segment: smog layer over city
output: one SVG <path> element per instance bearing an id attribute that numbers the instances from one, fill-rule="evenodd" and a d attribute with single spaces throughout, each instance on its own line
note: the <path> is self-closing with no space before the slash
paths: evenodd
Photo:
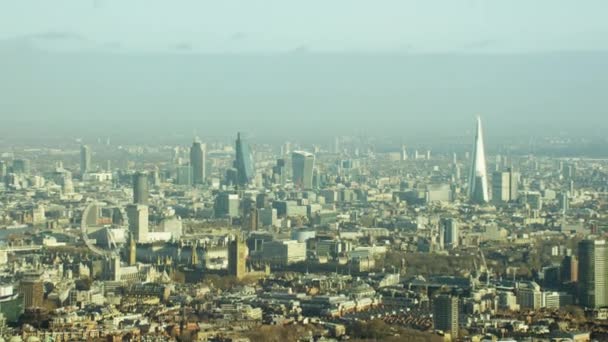
<path id="1" fill-rule="evenodd" d="M 433 341 L 608 342 L 608 19 L 608 2 L 597 0 L 510 0 L 341 0 L 179 1 L 157 0 L 2 0 L 0 12 L 0 341 Z"/>

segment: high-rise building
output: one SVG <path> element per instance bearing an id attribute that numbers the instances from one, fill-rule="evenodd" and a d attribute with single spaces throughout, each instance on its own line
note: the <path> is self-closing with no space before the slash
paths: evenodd
<path id="1" fill-rule="evenodd" d="M 572 163 L 569 163 L 563 166 L 562 174 L 565 179 L 570 180 L 574 180 L 576 176 L 576 164 Z"/>
<path id="2" fill-rule="evenodd" d="M 81 146 L 80 155 L 80 170 L 83 175 L 86 173 L 91 171 L 91 150 L 89 146 L 87 145 L 83 145 Z"/>
<path id="3" fill-rule="evenodd" d="M 20 290 L 23 296 L 24 304 L 24 308 L 39 308 L 43 307 L 43 298 L 44 294 L 43 283 L 39 275 L 28 275 L 21 280 L 20 286 Z"/>
<path id="4" fill-rule="evenodd" d="M 193 173 L 192 175 L 193 167 L 192 169 L 190 165 L 178 165 L 176 168 L 176 177 L 175 182 L 177 185 L 181 185 L 190 186 L 193 184 Z"/>
<path id="5" fill-rule="evenodd" d="M 136 253 L 137 251 L 136 246 L 136 242 L 134 236 L 132 232 L 130 232 L 129 237 L 129 257 L 128 262 L 129 266 L 132 266 L 136 264 Z"/>
<path id="6" fill-rule="evenodd" d="M 333 153 L 337 154 L 341 153 L 341 141 L 340 137 L 336 136 L 334 139 Z"/>
<path id="7" fill-rule="evenodd" d="M 558 194 L 558 206 L 559 210 L 562 214 L 566 214 L 568 211 L 570 206 L 568 192 L 562 192 Z"/>
<path id="8" fill-rule="evenodd" d="M 235 217 L 239 216 L 239 198 L 238 194 L 233 194 L 225 192 L 220 192 L 216 197 L 214 205 L 215 216 L 216 218 L 229 217 Z"/>
<path id="9" fill-rule="evenodd" d="M 260 222 L 258 209 L 254 206 L 249 208 L 245 222 L 245 229 L 251 231 L 257 231 L 259 227 L 259 222 Z"/>
<path id="10" fill-rule="evenodd" d="M 561 273 L 562 271 L 561 277 L 563 282 L 567 282 L 574 283 L 578 282 L 578 261 L 576 256 L 572 255 L 568 255 L 564 257 L 564 258 L 561 264 Z"/>
<path id="11" fill-rule="evenodd" d="M 133 195 L 134 203 L 136 204 L 149 205 L 148 197 L 149 199 L 148 176 L 145 172 L 136 172 L 133 177 Z"/>
<path id="12" fill-rule="evenodd" d="M 276 164 L 273 168 L 273 180 L 276 184 L 285 185 L 287 171 L 286 173 L 285 159 L 281 158 L 276 160 Z"/>
<path id="13" fill-rule="evenodd" d="M 244 241 L 238 237 L 236 239 L 230 242 L 228 250 L 228 269 L 229 275 L 234 276 L 238 279 L 242 279 L 246 274 L 246 261 L 248 252 L 247 247 Z"/>
<path id="14" fill-rule="evenodd" d="M 29 174 L 31 170 L 31 164 L 30 160 L 26 159 L 14 159 L 12 165 L 12 172 L 16 174 Z"/>
<path id="15" fill-rule="evenodd" d="M 253 157 L 249 146 L 246 141 L 242 138 L 240 133 L 238 133 L 236 143 L 236 154 L 235 167 L 237 170 L 238 186 L 244 186 L 250 183 L 254 176 Z"/>
<path id="16" fill-rule="evenodd" d="M 578 255 L 579 265 L 578 269 L 579 283 L 579 303 L 584 306 L 590 308 L 598 308 L 608 306 L 608 245 L 605 240 L 586 239 L 578 243 Z"/>
<path id="17" fill-rule="evenodd" d="M 294 184 L 297 188 L 307 190 L 312 189 L 314 164 L 315 158 L 313 154 L 307 152 L 301 151 L 294 151 L 292 154 L 292 164 L 293 180 Z"/>
<path id="18" fill-rule="evenodd" d="M 140 243 L 144 243 L 147 242 L 148 236 L 148 231 L 149 225 L 148 220 L 149 214 L 147 205 L 135 204 L 131 204 L 127 206 L 127 213 L 129 224 L 129 228 L 132 234 L 135 236 L 135 240 Z"/>
<path id="19" fill-rule="evenodd" d="M 443 331 L 451 335 L 452 340 L 458 338 L 459 328 L 459 319 L 458 298 L 448 295 L 439 295 L 434 299 L 433 308 L 433 321 L 434 329 Z"/>
<path id="20" fill-rule="evenodd" d="M 206 176 L 205 172 L 206 162 L 205 150 L 207 149 L 205 147 L 198 139 L 194 141 L 192 146 L 190 150 L 190 164 L 192 168 L 192 183 L 196 185 L 197 184 L 203 184 Z"/>
<path id="21" fill-rule="evenodd" d="M 443 234 L 443 241 L 445 248 L 456 248 L 459 244 L 459 230 L 458 223 L 452 218 L 444 218 L 440 220 L 440 230 Z"/>
<path id="22" fill-rule="evenodd" d="M 506 171 L 497 171 L 493 173 L 492 182 L 492 201 L 496 203 L 503 203 L 515 201 L 517 200 L 519 183 L 519 173 L 515 172 L 510 168 Z"/>
<path id="23" fill-rule="evenodd" d="M 483 139 L 481 119 L 479 116 L 477 119 L 477 129 L 475 139 L 469 184 L 469 198 L 471 202 L 480 204 L 487 203 L 489 200 L 488 184 L 484 144 Z"/>

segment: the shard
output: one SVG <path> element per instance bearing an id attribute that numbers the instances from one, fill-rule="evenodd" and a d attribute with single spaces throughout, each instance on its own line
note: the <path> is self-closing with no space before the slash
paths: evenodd
<path id="1" fill-rule="evenodd" d="M 471 202 L 479 204 L 486 203 L 489 201 L 488 185 L 488 180 L 486 166 L 485 154 L 482 131 L 481 118 L 477 117 L 477 127 L 475 139 L 469 184 L 469 198 Z"/>

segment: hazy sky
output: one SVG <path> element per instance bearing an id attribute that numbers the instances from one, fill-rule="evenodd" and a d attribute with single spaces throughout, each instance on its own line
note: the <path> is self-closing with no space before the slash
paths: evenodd
<path id="1" fill-rule="evenodd" d="M 0 39 L 28 39 L 39 45 L 60 45 L 64 48 L 119 49 L 130 51 L 170 50 L 212 52 L 265 52 L 301 50 L 322 51 L 359 51 L 374 52 L 395 51 L 418 52 L 447 52 L 462 51 L 513 52 L 571 50 L 595 50 L 608 48 L 608 19 L 608 1 L 601 0 L 323 0 L 88 0 L 1 0 L 0 5 Z"/>
<path id="2" fill-rule="evenodd" d="M 364 133 L 430 137 L 449 134 L 464 135 L 473 127 L 476 114 L 482 116 L 488 137 L 515 134 L 555 134 L 562 131 L 583 134 L 604 134 L 608 129 L 608 38 L 608 0 L 367 0 L 213 0 L 0 0 L 0 116 L 5 120 L 0 126 L 0 137 L 25 135 L 108 134 L 119 132 L 142 136 L 178 132 L 189 135 L 232 134 L 238 130 L 252 130 L 262 134 L 302 135 Z"/>

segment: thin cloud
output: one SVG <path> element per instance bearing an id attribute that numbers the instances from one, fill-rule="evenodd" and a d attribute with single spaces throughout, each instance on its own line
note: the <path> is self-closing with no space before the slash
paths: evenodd
<path id="1" fill-rule="evenodd" d="M 75 33 L 69 32 L 54 31 L 45 32 L 37 33 L 25 36 L 25 38 L 41 40 L 55 40 L 53 41 L 62 40 L 83 41 L 87 39 L 81 35 Z"/>

